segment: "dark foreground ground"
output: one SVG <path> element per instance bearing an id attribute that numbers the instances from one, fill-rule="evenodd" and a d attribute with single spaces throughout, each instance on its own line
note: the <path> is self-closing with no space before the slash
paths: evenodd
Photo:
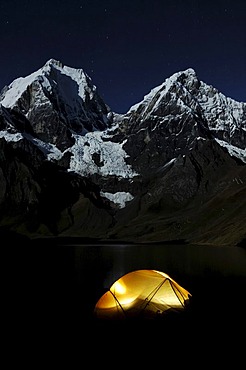
<path id="1" fill-rule="evenodd" d="M 246 280 L 242 277 L 201 276 L 194 279 L 188 276 L 180 276 L 179 282 L 192 293 L 192 298 L 188 309 L 182 313 L 164 316 L 157 320 L 143 320 L 101 321 L 95 318 L 92 311 L 100 293 L 95 294 L 89 283 L 86 287 L 77 279 L 72 265 L 68 266 L 67 261 L 62 258 L 57 262 L 52 255 L 47 260 L 47 255 L 40 253 L 40 249 L 34 249 L 29 246 L 14 245 L 7 249 L 7 254 L 2 254 L 4 277 L 2 325 L 4 329 L 2 337 L 8 350 L 9 367 L 17 357 L 19 366 L 29 364 L 34 369 L 42 364 L 42 368 L 52 367 L 69 369 L 103 367 L 115 368 L 121 366 L 144 368 L 151 366 L 189 366 L 196 369 L 229 366 L 235 370 L 245 365 L 246 309 Z M 96 268 L 94 274 L 95 280 L 100 278 L 100 273 Z"/>

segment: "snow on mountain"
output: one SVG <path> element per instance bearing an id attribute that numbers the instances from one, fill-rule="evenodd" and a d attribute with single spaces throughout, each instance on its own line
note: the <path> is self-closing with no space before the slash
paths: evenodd
<path id="1" fill-rule="evenodd" d="M 109 111 L 105 112 L 105 108 L 97 95 L 97 91 L 90 78 L 82 69 L 76 69 L 66 66 L 51 58 L 42 68 L 26 77 L 14 80 L 8 87 L 4 89 L 0 98 L 0 104 L 7 108 L 20 108 L 30 120 L 40 107 L 45 110 L 48 106 L 62 112 L 61 117 L 66 113 L 69 120 L 76 120 L 82 109 L 84 117 L 89 120 L 97 114 L 93 112 L 91 117 L 90 107 L 86 106 L 86 101 L 96 99 L 97 111 L 102 112 L 103 119 L 106 124 L 103 131 L 96 131 L 97 126 L 93 126 L 91 132 L 84 130 L 77 132 L 72 132 L 73 144 L 66 148 L 60 148 L 54 142 L 28 136 L 30 140 L 44 152 L 49 160 L 59 160 L 67 152 L 72 153 L 69 169 L 83 176 L 89 176 L 93 174 L 98 174 L 103 176 L 114 175 L 118 177 L 131 178 L 138 175 L 125 160 L 128 156 L 123 148 L 124 143 L 118 143 L 110 140 L 111 131 L 117 130 L 123 120 L 127 120 L 129 116 L 140 117 L 141 123 L 150 117 L 157 119 L 157 123 L 151 130 L 155 130 L 158 120 L 161 119 L 162 124 L 169 121 L 172 115 L 182 118 L 183 114 L 196 115 L 200 114 L 207 123 L 210 130 L 214 132 L 223 132 L 216 139 L 219 144 L 227 149 L 230 154 L 239 158 L 246 162 L 246 148 L 234 144 L 231 139 L 237 130 L 241 130 L 240 135 L 246 134 L 246 104 L 238 102 L 226 97 L 214 88 L 198 80 L 195 71 L 191 68 L 174 74 L 149 92 L 141 102 L 132 106 L 126 115 L 114 114 L 114 121 L 113 130 L 107 127 Z M 17 141 L 28 135 L 1 130 L 0 135 L 8 141 Z M 30 102 L 23 104 L 23 97 L 29 89 L 31 92 Z"/>
<path id="2" fill-rule="evenodd" d="M 223 140 L 215 139 L 221 146 L 226 148 L 229 154 L 233 157 L 233 156 L 238 158 L 242 160 L 245 164 L 246 162 L 246 149 L 241 149 L 235 146 L 229 144 L 225 141 Z"/>
<path id="3" fill-rule="evenodd" d="M 127 121 L 129 116 L 139 117 L 142 122 L 151 117 L 157 120 L 152 130 L 156 128 L 160 119 L 162 124 L 168 123 L 173 116 L 182 118 L 182 114 L 201 115 L 212 132 L 217 133 L 221 131 L 221 135 L 217 135 L 216 139 L 219 144 L 228 150 L 231 156 L 235 156 L 246 162 L 245 140 L 241 140 L 245 146 L 235 145 L 232 138 L 236 131 L 240 132 L 240 137 L 246 134 L 246 104 L 238 102 L 226 97 L 214 88 L 198 80 L 196 73 L 192 68 L 174 74 L 149 92 L 141 102 L 132 106 L 125 116 L 114 113 L 114 123 L 110 130 L 108 126 L 108 118 L 110 111 L 105 108 L 104 104 L 97 95 L 97 90 L 90 78 L 83 70 L 69 67 L 53 59 L 49 59 L 42 68 L 26 77 L 14 80 L 8 87 L 4 89 L 0 98 L 0 104 L 7 108 L 19 108 L 29 120 L 35 119 L 37 112 L 43 111 L 45 117 L 44 130 L 50 130 L 47 121 L 47 108 L 58 111 L 62 120 L 72 122 L 82 115 L 84 120 L 97 122 L 96 114 L 86 102 L 95 99 L 96 113 L 101 112 L 105 125 L 101 127 L 103 131 L 96 131 L 99 127 L 93 124 L 90 132 L 84 126 L 82 130 L 72 131 L 71 136 L 74 141 L 64 147 L 58 145 L 52 138 L 61 133 L 62 124 L 58 122 L 56 131 L 51 133 L 47 140 L 41 136 L 28 138 L 46 154 L 49 160 L 59 160 L 67 152 L 72 153 L 68 171 L 73 171 L 83 176 L 98 174 L 102 176 L 115 176 L 123 178 L 131 178 L 138 175 L 125 160 L 128 156 L 123 147 L 124 143 L 118 143 L 110 140 L 111 131 L 118 130 L 123 120 Z M 27 134 L 2 130 L 0 136 L 9 141 L 18 141 L 27 136 Z M 51 112 L 51 120 L 53 127 L 55 119 Z M 30 91 L 29 99 L 25 98 L 26 91 Z M 40 132 L 40 121 L 36 132 Z"/>
<path id="4" fill-rule="evenodd" d="M 28 134 L 14 133 L 10 133 L 5 130 L 0 131 L 0 138 L 4 138 L 8 142 L 16 142 L 25 138 L 26 138 L 39 148 L 46 155 L 48 160 L 60 160 L 66 152 L 72 153 L 70 164 L 68 171 L 70 172 L 74 172 L 82 176 L 90 176 L 94 174 L 98 174 L 102 176 L 116 176 L 120 178 L 132 178 L 138 175 L 132 168 L 130 165 L 126 164 L 125 160 L 128 156 L 122 147 L 124 143 L 119 143 L 108 141 L 103 141 L 103 132 L 88 133 L 84 136 L 78 135 L 74 135 L 75 140 L 75 144 L 71 147 L 63 152 L 54 145 L 32 137 Z M 97 165 L 93 158 L 96 153 L 100 158 L 99 160 L 101 164 Z"/>
<path id="5" fill-rule="evenodd" d="M 203 82 L 199 81 L 194 70 L 190 68 L 184 71 L 175 73 L 170 77 L 165 80 L 162 84 L 152 89 L 149 94 L 146 95 L 142 101 L 134 105 L 129 109 L 128 113 L 135 112 L 145 117 L 145 113 L 152 115 L 158 114 L 158 110 L 163 103 L 163 99 L 167 103 L 171 103 L 172 99 L 175 99 L 178 105 L 193 112 L 197 109 L 200 109 L 206 118 L 211 128 L 218 129 L 226 123 L 227 125 L 234 124 L 234 126 L 242 125 L 246 128 L 246 120 L 245 116 L 246 108 L 246 103 L 236 101 L 225 96 L 212 86 L 210 86 Z M 244 121 L 239 124 L 240 120 Z"/>
<path id="6" fill-rule="evenodd" d="M 91 99 L 96 89 L 95 85 L 91 85 L 91 78 L 81 69 L 77 69 L 65 66 L 63 66 L 61 62 L 51 59 L 46 62 L 44 66 L 35 72 L 26 77 L 22 77 L 18 78 L 11 83 L 0 99 L 0 101 L 3 106 L 11 108 L 15 106 L 17 102 L 25 91 L 32 83 L 36 81 L 48 91 L 52 91 L 52 84 L 59 84 L 59 89 L 65 100 L 72 105 L 74 105 L 78 95 L 84 102 L 86 98 L 86 90 L 89 94 Z M 37 100 L 36 104 L 42 103 L 41 101 Z M 76 84 L 71 83 L 70 79 L 76 83 Z M 70 80 L 66 78 L 68 76 Z"/>
<path id="7" fill-rule="evenodd" d="M 42 68 L 28 76 L 19 78 L 13 81 L 9 86 L 4 88 L 0 96 L 0 104 L 7 108 L 11 108 L 17 110 L 26 116 L 30 121 L 38 134 L 44 134 L 44 126 L 47 122 L 47 115 L 51 118 L 52 122 L 59 124 L 60 128 L 64 124 L 77 132 L 84 133 L 100 129 L 104 129 L 110 125 L 110 121 L 108 117 L 110 110 L 99 96 L 96 87 L 92 82 L 89 76 L 81 69 L 77 69 L 65 66 L 58 61 L 50 58 Z"/>
<path id="8" fill-rule="evenodd" d="M 94 174 L 99 174 L 103 176 L 112 176 L 114 175 L 118 177 L 131 178 L 138 175 L 137 174 L 130 165 L 126 164 L 125 159 L 128 157 L 126 152 L 123 149 L 124 142 L 120 143 L 109 141 L 103 141 L 104 132 L 99 132 L 88 133 L 84 136 L 78 135 L 74 135 L 76 144 L 67 150 L 73 154 L 71 158 L 69 171 L 73 171 L 83 176 L 88 176 Z M 98 161 L 92 158 L 96 155 L 98 156 Z"/>
<path id="9" fill-rule="evenodd" d="M 118 114 L 111 111 L 101 98 L 91 80 L 83 70 L 71 68 L 51 59 L 39 70 L 26 77 L 17 79 L 2 91 L 0 98 L 0 144 L 1 148 L 0 165 L 0 202 L 1 210 L 0 225 L 36 235 L 73 235 L 85 237 L 95 236 L 104 239 L 148 241 L 185 240 L 195 243 L 235 244 L 245 239 L 245 209 L 244 205 L 245 177 L 246 149 L 246 103 L 241 103 L 226 97 L 213 87 L 199 80 L 192 68 L 176 73 L 155 88 L 125 114 Z"/>
<path id="10" fill-rule="evenodd" d="M 134 105 L 129 109 L 128 113 L 136 112 L 136 113 L 140 114 L 146 118 L 146 114 L 151 115 L 155 115 L 163 101 L 169 102 L 172 98 L 176 99 L 177 92 L 182 99 L 182 95 L 187 94 L 187 93 L 184 89 L 182 82 L 179 81 L 181 76 L 184 74 L 186 75 L 188 80 L 187 87 L 192 86 L 196 80 L 196 75 L 193 69 L 190 68 L 183 72 L 178 72 L 174 74 L 170 77 L 165 80 L 162 84 L 154 88 L 146 95 L 144 96 L 144 100 Z M 180 99 L 176 102 L 181 105 L 183 104 L 183 101 Z"/>
<path id="11" fill-rule="evenodd" d="M 20 133 L 11 133 L 6 130 L 1 130 L 0 133 L 0 138 L 4 138 L 7 142 L 16 142 L 22 139 L 23 139 L 23 135 Z"/>
<path id="12" fill-rule="evenodd" d="M 141 128 L 141 123 L 150 119 L 156 121 L 155 129 L 158 122 L 162 124 L 169 122 L 172 117 L 180 117 L 190 115 L 201 119 L 215 137 L 220 145 L 226 148 L 230 154 L 239 158 L 245 162 L 246 152 L 245 144 L 246 140 L 246 103 L 236 101 L 223 95 L 215 88 L 199 80 L 194 70 L 191 68 L 174 74 L 168 78 L 160 85 L 154 88 L 144 97 L 142 101 L 132 106 L 125 116 L 125 119 L 132 117 L 137 120 L 139 119 Z"/>
<path id="13" fill-rule="evenodd" d="M 17 79 L 4 89 L 0 98 L 0 103 L 3 107 L 21 112 L 31 122 L 37 137 L 31 135 L 25 132 L 17 132 L 11 121 L 6 128 L 0 131 L 0 136 L 8 142 L 15 142 L 26 139 L 41 150 L 50 161 L 59 161 L 67 152 L 72 154 L 68 168 L 68 172 L 73 172 L 86 177 L 96 174 L 103 176 L 115 176 L 119 178 L 131 178 L 137 175 L 125 160 L 127 154 L 122 148 L 124 143 L 110 142 L 110 130 L 106 133 L 105 128 L 110 127 L 110 111 L 97 94 L 97 90 L 90 78 L 82 69 L 76 69 L 68 67 L 57 61 L 51 59 L 39 70 L 26 77 Z M 105 192 L 104 196 L 122 208 L 132 197 L 129 193 L 121 192 L 113 193 Z M 59 139 L 63 140 L 63 133 L 70 127 L 72 128 L 71 133 L 66 145 L 61 145 Z M 76 130 L 71 123 L 78 120 L 82 115 L 83 129 Z M 40 121 L 44 122 L 43 128 L 40 130 Z M 53 138 L 58 137 L 58 142 Z M 103 135 L 107 138 L 103 141 Z M 88 125 L 84 124 L 87 119 Z M 101 129 L 104 131 L 96 131 Z"/>
<path id="14" fill-rule="evenodd" d="M 119 208 L 124 208 L 127 202 L 128 202 L 135 198 L 128 192 L 118 192 L 114 193 L 104 192 L 100 192 L 101 196 L 105 197 L 114 203 L 119 205 Z"/>

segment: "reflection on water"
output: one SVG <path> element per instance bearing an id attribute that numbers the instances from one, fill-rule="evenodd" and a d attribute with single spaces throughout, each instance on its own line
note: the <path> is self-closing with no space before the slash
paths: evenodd
<path id="1" fill-rule="evenodd" d="M 94 357 L 100 359 L 100 367 L 105 357 L 111 361 L 109 354 L 120 352 L 119 360 L 125 359 L 132 349 L 133 353 L 126 366 L 139 356 L 144 360 L 143 364 L 146 368 L 146 357 L 151 361 L 151 367 L 158 356 L 162 364 L 169 350 L 175 349 L 174 357 L 178 364 L 188 357 L 190 367 L 194 361 L 194 368 L 200 367 L 200 361 L 203 363 L 213 349 L 219 360 L 218 364 L 221 368 L 221 359 L 235 347 L 237 355 L 232 357 L 236 367 L 240 367 L 243 362 L 236 364 L 235 360 L 242 351 L 238 350 L 246 329 L 245 312 L 246 268 L 246 250 L 242 248 L 182 245 L 125 245 L 101 244 L 87 245 L 56 243 L 51 240 L 40 240 L 29 243 L 14 243 L 1 248 L 2 258 L 8 295 L 4 302 L 8 309 L 7 322 L 8 332 L 15 341 L 18 336 L 18 345 L 28 338 L 31 344 L 36 346 L 38 342 L 41 353 L 35 360 L 39 361 L 43 356 L 47 341 L 51 342 L 52 353 L 56 343 L 65 344 L 65 349 L 58 355 L 61 359 L 72 341 L 75 349 L 79 342 L 78 354 L 83 362 L 87 351 L 92 368 Z M 126 322 L 122 325 L 98 322 L 94 319 L 93 312 L 96 302 L 112 283 L 124 274 L 137 269 L 156 269 L 168 274 L 179 284 L 192 294 L 192 308 L 186 316 L 159 321 L 145 322 L 139 326 L 137 322 Z M 197 347 L 203 353 L 200 357 L 191 349 Z M 24 352 L 30 357 L 30 346 L 25 346 Z M 186 348 L 185 356 L 180 356 L 180 349 Z M 98 348 L 103 348 L 103 357 L 98 355 Z M 214 362 L 214 355 L 208 367 Z M 153 344 L 151 356 L 149 349 Z"/>
<path id="2" fill-rule="evenodd" d="M 246 277 L 246 250 L 241 248 L 231 247 L 219 247 L 187 245 L 119 245 L 105 244 L 103 245 L 73 245 L 62 248 L 73 249 L 75 261 L 76 278 L 79 284 L 87 293 L 90 297 L 92 302 L 96 302 L 99 297 L 120 277 L 129 272 L 140 269 L 155 269 L 166 273 L 176 280 L 180 284 L 191 292 L 196 291 L 201 283 L 204 289 L 211 289 L 211 283 L 214 288 L 218 282 L 222 283 L 224 282 L 245 281 Z"/>
<path id="3" fill-rule="evenodd" d="M 13 305 L 15 312 L 23 312 L 35 322 L 44 320 L 48 322 L 68 322 L 78 323 L 92 317 L 95 304 L 101 296 L 118 278 L 131 271 L 141 269 L 152 269 L 161 271 L 169 275 L 179 284 L 190 292 L 194 299 L 194 306 L 199 314 L 206 312 L 207 317 L 209 311 L 221 316 L 221 312 L 226 312 L 227 316 L 234 312 L 237 316 L 244 311 L 242 303 L 242 292 L 245 292 L 246 284 L 246 250 L 242 248 L 186 245 L 160 245 L 98 244 L 91 245 L 87 244 L 61 244 L 55 243 L 51 240 L 33 242 L 27 246 L 17 246 L 9 248 L 11 252 L 7 275 L 12 281 L 11 295 L 14 300 Z"/>
<path id="4" fill-rule="evenodd" d="M 76 269 L 80 275 L 85 270 L 96 271 L 93 269 L 105 270 L 106 274 L 103 279 L 103 288 L 107 288 L 117 279 L 128 272 L 138 269 L 154 269 L 159 270 L 171 275 L 186 275 L 193 277 L 209 274 L 218 274 L 224 276 L 242 276 L 246 277 L 246 250 L 240 248 L 200 246 L 188 245 L 106 245 L 76 245 L 67 247 L 74 249 Z"/>

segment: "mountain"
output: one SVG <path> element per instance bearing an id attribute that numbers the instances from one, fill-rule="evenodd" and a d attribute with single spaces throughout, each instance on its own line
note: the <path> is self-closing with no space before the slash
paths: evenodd
<path id="1" fill-rule="evenodd" d="M 61 62 L 51 59 L 39 70 L 24 78 L 19 78 L 3 89 L 0 95 L 0 143 L 1 147 L 0 168 L 0 229 L 32 237 L 54 236 L 94 238 L 98 240 L 107 240 L 137 242 L 183 242 L 217 245 L 242 245 L 246 240 L 246 103 L 234 101 L 200 80 L 192 68 L 178 72 L 150 91 L 142 101 L 130 108 L 126 114 L 118 114 L 112 111 L 99 95 L 89 76 L 82 70 L 64 66 Z"/>
<path id="2" fill-rule="evenodd" d="M 107 128 L 110 123 L 108 116 L 109 108 L 104 104 L 90 78 L 83 70 L 79 70 L 64 66 L 59 62 L 51 59 L 39 70 L 24 78 L 19 78 L 3 90 L 0 96 L 0 102 L 4 107 L 12 109 L 24 115 L 30 123 L 37 138 L 47 143 L 53 144 L 59 149 L 63 150 L 74 143 L 71 137 L 71 131 L 80 134 Z"/>

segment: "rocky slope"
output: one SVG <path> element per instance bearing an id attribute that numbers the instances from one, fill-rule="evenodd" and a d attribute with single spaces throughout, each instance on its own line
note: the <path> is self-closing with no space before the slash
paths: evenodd
<path id="1" fill-rule="evenodd" d="M 246 104 L 234 101 L 198 79 L 194 70 L 190 69 L 176 73 L 154 89 L 124 115 L 115 113 L 103 102 L 91 80 L 84 71 L 71 68 L 51 59 L 41 68 L 29 76 L 15 80 L 10 86 L 4 88 L 0 96 L 0 225 L 2 230 L 14 231 L 32 238 L 42 236 L 73 236 L 117 241 L 142 242 L 182 241 L 200 244 L 234 245 L 245 243 L 246 233 Z"/>

